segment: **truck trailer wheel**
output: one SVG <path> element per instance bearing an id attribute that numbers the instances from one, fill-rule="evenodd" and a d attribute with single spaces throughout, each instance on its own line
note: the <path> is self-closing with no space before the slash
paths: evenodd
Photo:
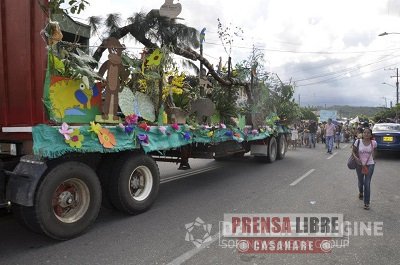
<path id="1" fill-rule="evenodd" d="M 282 160 L 284 158 L 287 151 L 287 143 L 285 135 L 283 135 L 283 134 L 279 136 L 278 141 L 277 147 L 278 147 L 277 153 L 277 157 L 275 157 L 279 160 Z"/>
<path id="2" fill-rule="evenodd" d="M 276 160 L 277 156 L 277 150 L 278 152 L 277 142 L 275 137 L 271 137 L 268 143 L 268 154 L 267 159 L 266 157 L 268 163 L 272 163 Z"/>
<path id="3" fill-rule="evenodd" d="M 112 203 L 116 208 L 125 213 L 130 214 L 135 214 L 143 212 L 150 208 L 154 202 L 158 194 L 160 178 L 158 166 L 154 160 L 149 156 L 142 154 L 137 154 L 131 153 L 121 157 L 115 166 L 110 183 L 109 195 Z"/>
<path id="4" fill-rule="evenodd" d="M 34 206 L 31 207 L 17 206 L 18 215 L 23 218 L 23 220 L 28 227 L 37 232 L 42 232 L 52 238 L 59 240 L 66 240 L 79 235 L 85 231 L 96 219 L 100 209 L 101 203 L 101 186 L 96 174 L 90 167 L 82 163 L 73 161 L 63 163 L 54 167 L 44 178 L 36 192 Z"/>

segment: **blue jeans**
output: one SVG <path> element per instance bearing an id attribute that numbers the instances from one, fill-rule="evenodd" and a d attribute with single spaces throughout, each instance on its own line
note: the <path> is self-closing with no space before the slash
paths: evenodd
<path id="1" fill-rule="evenodd" d="M 359 192 L 364 194 L 364 204 L 370 204 L 370 186 L 371 180 L 374 170 L 374 164 L 371 165 L 368 165 L 368 174 L 364 175 L 361 171 L 361 166 L 357 166 L 356 169 L 357 174 L 358 178 L 358 182 Z"/>
<path id="2" fill-rule="evenodd" d="M 328 152 L 332 152 L 334 140 L 334 136 L 326 136 L 326 143 L 328 148 Z"/>
<path id="3" fill-rule="evenodd" d="M 316 134 L 314 133 L 309 133 L 309 144 L 310 148 L 313 147 L 315 148 L 316 136 Z"/>

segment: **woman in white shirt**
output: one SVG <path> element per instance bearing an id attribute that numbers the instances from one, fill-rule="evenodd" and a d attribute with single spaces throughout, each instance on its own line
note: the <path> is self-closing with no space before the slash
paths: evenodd
<path id="1" fill-rule="evenodd" d="M 297 125 L 295 124 L 293 129 L 291 131 L 291 139 L 294 151 L 297 147 L 297 142 L 299 138 L 297 127 Z"/>

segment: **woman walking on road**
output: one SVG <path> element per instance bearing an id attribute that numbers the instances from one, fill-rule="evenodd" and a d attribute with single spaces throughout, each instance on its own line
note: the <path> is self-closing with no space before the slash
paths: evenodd
<path id="1" fill-rule="evenodd" d="M 370 204 L 370 186 L 371 180 L 374 170 L 375 165 L 374 158 L 374 151 L 377 146 L 376 140 L 371 140 L 372 136 L 372 132 L 370 128 L 365 128 L 362 135 L 362 139 L 356 140 L 353 145 L 353 155 L 356 160 L 358 165 L 356 168 L 358 178 L 359 198 L 360 200 L 364 200 L 364 209 L 369 210 Z"/>

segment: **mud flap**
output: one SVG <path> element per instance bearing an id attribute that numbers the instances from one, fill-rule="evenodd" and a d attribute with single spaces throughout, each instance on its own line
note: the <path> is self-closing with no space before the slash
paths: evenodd
<path id="1" fill-rule="evenodd" d="M 9 177 L 6 192 L 6 200 L 25 206 L 33 206 L 35 193 L 36 188 L 44 172 L 46 171 L 47 167 L 46 163 L 35 156 L 29 155 L 21 158 L 19 163 L 13 171 L 4 171 Z"/>

